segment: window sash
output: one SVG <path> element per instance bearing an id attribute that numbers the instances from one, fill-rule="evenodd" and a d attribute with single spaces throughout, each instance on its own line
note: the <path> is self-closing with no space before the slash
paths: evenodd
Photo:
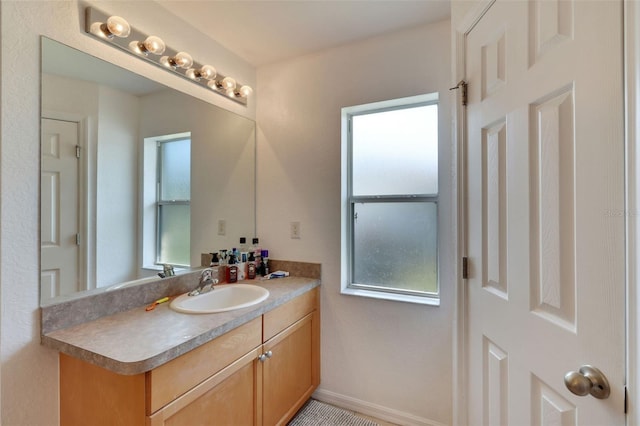
<path id="1" fill-rule="evenodd" d="M 163 253 L 168 255 L 172 252 L 169 250 L 163 250 L 162 246 L 163 242 L 163 237 L 166 233 L 167 230 L 164 224 L 164 216 L 167 211 L 163 207 L 178 206 L 187 206 L 189 211 L 188 215 L 190 220 L 190 201 L 173 201 L 169 202 L 157 202 L 157 218 L 156 222 L 157 226 L 156 233 L 157 236 L 156 241 L 156 264 L 170 264 L 176 266 L 189 267 L 188 255 L 184 260 L 186 261 L 184 262 L 175 261 L 178 259 L 163 259 Z M 189 243 L 190 235 L 188 235 L 187 241 L 181 241 L 184 243 Z"/>
<path id="2" fill-rule="evenodd" d="M 427 105 L 439 104 L 437 98 L 426 102 L 408 103 L 397 106 L 380 108 L 367 108 L 346 114 L 347 126 L 348 126 L 346 152 L 346 187 L 347 211 L 342 214 L 347 214 L 346 227 L 347 239 L 347 279 L 346 288 L 350 289 L 367 291 L 435 300 L 439 299 L 440 292 L 439 271 L 439 240 L 440 236 L 438 230 L 438 194 L 413 194 L 391 195 L 361 195 L 353 196 L 353 134 L 352 117 L 360 115 L 400 109 L 407 109 Z M 436 207 L 436 260 L 436 291 L 434 292 L 397 288 L 374 284 L 356 283 L 354 279 L 355 269 L 355 205 L 369 203 L 392 203 L 395 202 L 409 202 L 434 203 Z"/>
<path id="3" fill-rule="evenodd" d="M 440 292 L 439 271 L 436 265 L 436 291 L 429 291 L 406 289 L 395 287 L 390 287 L 378 284 L 357 283 L 355 277 L 356 269 L 355 264 L 356 260 L 355 251 L 356 238 L 355 231 L 356 211 L 355 204 L 381 203 L 426 203 L 435 204 L 436 208 L 436 257 L 435 262 L 438 266 L 439 250 L 439 242 L 440 235 L 437 231 L 438 213 L 438 197 L 431 195 L 411 195 L 407 196 L 351 196 L 348 205 L 347 219 L 349 240 L 348 245 L 348 279 L 347 288 L 385 293 L 431 298 L 438 298 Z"/>

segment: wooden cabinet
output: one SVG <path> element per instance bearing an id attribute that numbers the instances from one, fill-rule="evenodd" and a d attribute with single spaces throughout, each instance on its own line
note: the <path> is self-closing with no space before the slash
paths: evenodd
<path id="1" fill-rule="evenodd" d="M 265 341 L 263 347 L 263 353 L 271 355 L 262 362 L 263 366 L 262 378 L 263 382 L 262 413 L 264 425 L 283 425 L 287 423 L 312 394 L 319 384 L 320 378 L 319 345 L 320 333 L 320 319 L 319 310 L 315 309 L 317 305 L 318 292 L 314 291 L 306 294 L 294 301 L 266 314 L 264 318 Z M 292 324 L 276 334 L 274 334 L 286 324 Z M 301 318 L 293 323 L 296 318 Z"/>
<path id="2" fill-rule="evenodd" d="M 319 289 L 317 288 L 235 329 L 149 372 L 130 376 L 120 375 L 64 354 L 60 355 L 60 408 L 61 425 L 144 425 L 148 426 L 225 425 L 249 425 L 266 426 L 286 424 L 318 386 L 320 374 L 320 338 Z"/>
<path id="3" fill-rule="evenodd" d="M 218 373 L 212 376 L 194 388 L 149 416 L 147 424 L 151 426 L 233 425 L 254 425 L 259 424 L 259 401 L 261 393 L 259 365 L 257 360 L 260 350 L 252 351 Z"/>

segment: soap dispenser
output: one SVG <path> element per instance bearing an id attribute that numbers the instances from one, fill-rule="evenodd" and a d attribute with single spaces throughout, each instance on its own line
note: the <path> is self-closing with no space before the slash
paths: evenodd
<path id="1" fill-rule="evenodd" d="M 226 272 L 226 279 L 227 283 L 236 283 L 238 279 L 238 268 L 236 264 L 235 263 L 235 257 L 232 255 L 229 260 L 229 264 L 227 265 Z"/>
<path id="2" fill-rule="evenodd" d="M 247 266 L 247 278 L 250 279 L 255 279 L 256 275 L 256 263 L 255 258 L 253 252 L 250 252 L 249 255 Z"/>

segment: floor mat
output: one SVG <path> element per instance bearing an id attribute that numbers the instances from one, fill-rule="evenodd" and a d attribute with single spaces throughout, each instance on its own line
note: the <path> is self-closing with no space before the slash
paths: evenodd
<path id="1" fill-rule="evenodd" d="M 301 409 L 295 417 L 289 422 L 288 426 L 378 426 L 378 424 L 370 420 L 358 416 L 349 411 L 332 406 L 313 399 L 310 399 Z"/>

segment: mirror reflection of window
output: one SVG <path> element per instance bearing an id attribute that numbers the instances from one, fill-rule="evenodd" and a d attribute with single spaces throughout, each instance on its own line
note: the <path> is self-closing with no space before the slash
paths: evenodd
<path id="1" fill-rule="evenodd" d="M 188 266 L 190 258 L 190 207 L 191 181 L 190 177 L 191 167 L 191 138 L 181 138 L 174 140 L 167 140 L 158 142 L 158 173 L 157 228 L 156 240 L 158 244 L 156 252 L 158 264 L 166 264 Z"/>
<path id="2" fill-rule="evenodd" d="M 180 267 L 190 266 L 191 190 L 191 132 L 144 138 L 144 174 L 143 179 L 144 197 L 143 218 L 143 256 L 142 269 L 158 269 L 158 265 L 167 264 Z"/>

